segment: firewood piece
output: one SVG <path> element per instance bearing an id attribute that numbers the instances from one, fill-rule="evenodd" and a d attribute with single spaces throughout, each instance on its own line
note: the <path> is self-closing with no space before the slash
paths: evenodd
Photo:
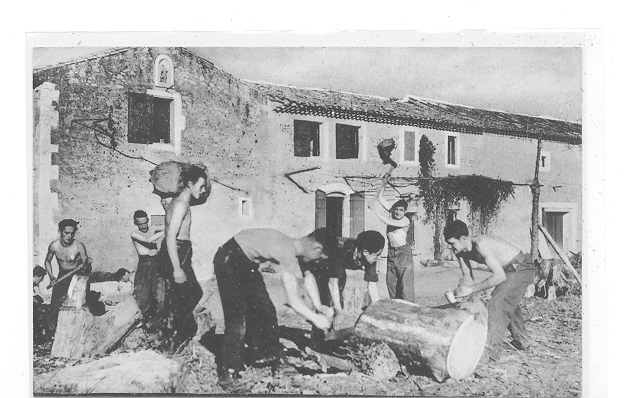
<path id="1" fill-rule="evenodd" d="M 356 324 L 355 333 L 358 337 L 371 341 L 386 342 L 406 365 L 418 364 L 428 367 L 436 380 L 441 381 L 447 378 L 462 379 L 471 375 L 484 351 L 487 333 L 487 318 L 479 314 L 487 313 L 484 307 L 477 311 L 472 308 L 468 311 L 455 306 L 451 308 L 434 308 L 420 307 L 393 300 L 381 300 L 368 307 Z M 486 307 L 481 303 L 472 306 Z"/>
<path id="2" fill-rule="evenodd" d="M 306 346 L 305 353 L 315 357 L 315 359 L 321 366 L 325 373 L 329 367 L 335 368 L 342 371 L 349 372 L 354 369 L 354 365 L 350 362 L 346 360 L 339 358 L 330 355 L 317 352 Z"/>
<path id="3" fill-rule="evenodd" d="M 582 285 L 581 277 L 571 264 L 568 259 L 564 254 L 552 237 L 544 227 L 540 224 L 538 224 L 539 231 L 540 230 L 552 246 L 555 251 L 563 261 L 566 266 L 570 272 L 574 275 L 578 282 Z"/>

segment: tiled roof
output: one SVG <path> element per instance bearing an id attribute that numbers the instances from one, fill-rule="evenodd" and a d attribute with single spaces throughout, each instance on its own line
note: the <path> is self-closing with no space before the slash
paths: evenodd
<path id="1" fill-rule="evenodd" d="M 279 104 L 276 108 L 275 112 L 305 115 L 309 115 L 396 125 L 414 126 L 447 131 L 453 131 L 471 134 L 493 134 L 532 138 L 536 138 L 542 133 L 545 140 L 578 144 L 582 143 L 581 124 L 541 117 L 537 117 L 483 109 L 409 96 L 400 101 L 382 97 L 321 89 L 302 88 L 272 84 L 247 81 L 245 82 L 266 95 L 270 100 Z"/>

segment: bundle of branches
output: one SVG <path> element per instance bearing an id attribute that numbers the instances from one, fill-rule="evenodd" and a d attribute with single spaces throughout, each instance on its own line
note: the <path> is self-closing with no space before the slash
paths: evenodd
<path id="1" fill-rule="evenodd" d="M 541 259 L 539 262 L 539 274 L 536 278 L 537 281 L 536 286 L 535 295 L 541 297 L 548 297 L 549 300 L 554 300 L 558 296 L 566 294 L 580 295 L 582 292 L 581 284 L 577 283 L 570 271 L 565 267 L 563 260 L 559 259 Z M 570 257 L 570 262 L 577 272 L 581 273 L 581 265 L 582 257 L 580 253 L 573 253 Z"/>
<path id="2" fill-rule="evenodd" d="M 459 176 L 451 176 L 422 181 L 420 185 L 420 191 L 426 213 L 426 223 L 435 222 L 445 210 L 458 204 L 459 200 L 466 200 L 469 204 L 471 213 L 479 213 L 481 227 L 485 231 L 498 214 L 501 204 L 514 194 L 514 186 L 512 182 L 476 175 L 461 175 Z"/>

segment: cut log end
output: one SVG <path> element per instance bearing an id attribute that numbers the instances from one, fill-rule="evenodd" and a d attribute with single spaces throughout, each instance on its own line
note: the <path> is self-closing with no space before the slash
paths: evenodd
<path id="1" fill-rule="evenodd" d="M 483 354 L 487 337 L 487 326 L 475 316 L 467 318 L 458 329 L 450 346 L 447 358 L 447 370 L 450 377 L 457 380 L 460 380 L 470 376 L 477 366 L 480 359 Z"/>

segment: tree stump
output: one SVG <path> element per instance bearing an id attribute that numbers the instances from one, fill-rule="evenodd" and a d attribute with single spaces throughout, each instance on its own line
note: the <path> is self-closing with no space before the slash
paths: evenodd
<path id="1" fill-rule="evenodd" d="M 69 288 L 67 297 L 59 312 L 56 332 L 50 356 L 77 359 L 84 356 L 104 354 L 109 352 L 119 341 L 141 318 L 141 312 L 133 297 L 129 296 L 125 301 L 119 303 L 102 316 L 94 316 L 84 304 L 88 287 L 88 276 L 74 276 Z"/>
<path id="2" fill-rule="evenodd" d="M 482 315 L 488 313 L 483 303 L 473 303 L 470 309 L 460 309 L 459 305 L 447 306 L 443 308 L 434 308 L 420 307 L 403 301 L 387 300 L 380 300 L 365 311 L 356 324 L 355 333 L 358 337 L 371 341 L 386 342 L 397 354 L 401 361 L 408 365 L 420 365 L 429 368 L 437 381 L 442 381 L 448 377 L 459 380 L 470 376 L 475 369 L 484 351 L 487 334 L 487 317 Z"/>

